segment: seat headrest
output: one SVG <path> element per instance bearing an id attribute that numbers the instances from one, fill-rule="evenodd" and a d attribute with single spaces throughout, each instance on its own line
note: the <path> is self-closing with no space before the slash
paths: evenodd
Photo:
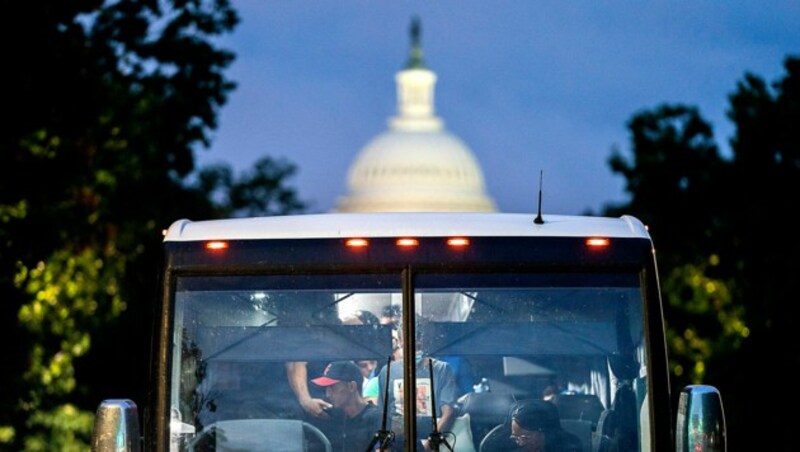
<path id="1" fill-rule="evenodd" d="M 501 394 L 489 392 L 485 393 L 471 393 L 466 396 L 463 401 L 461 411 L 463 413 L 467 413 L 474 422 L 499 424 L 504 422 L 515 403 L 514 397 L 510 394 Z"/>
<path id="2" fill-rule="evenodd" d="M 588 420 L 593 422 L 597 421 L 604 408 L 597 395 L 589 394 L 562 393 L 555 396 L 552 402 L 557 406 L 562 419 Z"/>

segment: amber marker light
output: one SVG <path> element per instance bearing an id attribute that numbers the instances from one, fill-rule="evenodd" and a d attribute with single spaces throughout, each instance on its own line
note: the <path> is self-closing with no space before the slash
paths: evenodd
<path id="1" fill-rule="evenodd" d="M 361 238 L 350 238 L 352 239 L 347 239 L 345 243 L 347 247 L 352 248 L 366 248 L 368 245 L 368 240 Z"/>
<path id="2" fill-rule="evenodd" d="M 224 250 L 228 248 L 228 242 L 224 241 L 209 241 L 211 242 L 206 242 L 205 247 L 205 248 L 209 250 L 216 251 Z"/>
<path id="3" fill-rule="evenodd" d="M 462 248 L 468 246 L 470 242 L 468 238 L 458 237 L 453 237 L 455 238 L 450 238 L 447 240 L 447 244 L 452 247 L 457 248 Z"/>
<path id="4" fill-rule="evenodd" d="M 610 242 L 608 238 L 593 237 L 586 240 L 586 245 L 591 248 L 604 248 L 608 246 Z"/>
<path id="5" fill-rule="evenodd" d="M 413 247 L 418 246 L 419 243 L 417 239 L 413 238 L 401 238 L 396 241 L 397 246 L 405 248 Z"/>

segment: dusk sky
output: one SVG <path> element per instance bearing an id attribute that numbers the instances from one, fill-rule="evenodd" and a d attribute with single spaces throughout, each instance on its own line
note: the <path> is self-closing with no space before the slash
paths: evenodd
<path id="1" fill-rule="evenodd" d="M 420 18 L 425 62 L 437 74 L 436 109 L 447 129 L 465 142 L 482 166 L 488 192 L 503 212 L 535 212 L 540 170 L 544 173 L 544 213 L 579 214 L 589 209 L 597 214 L 606 203 L 626 200 L 623 178 L 612 174 L 607 163 L 613 147 L 630 150 L 626 123 L 635 112 L 671 102 L 697 106 L 702 116 L 711 122 L 723 154 L 730 155 L 728 140 L 734 130 L 726 116 L 729 95 L 748 70 L 771 82 L 783 76 L 783 61 L 787 55 L 800 56 L 800 1 L 532 1 L 492 1 L 439 0 L 419 1 L 235 1 L 242 20 L 236 30 L 220 42 L 237 56 L 226 75 L 239 84 L 222 110 L 211 148 L 197 152 L 200 165 L 227 161 L 239 174 L 262 156 L 283 157 L 297 165 L 300 172 L 290 181 L 313 212 L 329 211 L 346 191 L 347 170 L 361 149 L 386 128 L 386 120 L 396 112 L 395 73 L 405 65 L 409 46 L 409 25 L 414 14 Z"/>

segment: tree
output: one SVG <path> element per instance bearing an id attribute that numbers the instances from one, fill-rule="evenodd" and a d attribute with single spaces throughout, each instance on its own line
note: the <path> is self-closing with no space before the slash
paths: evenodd
<path id="1" fill-rule="evenodd" d="M 794 441 L 792 426 L 776 408 L 776 402 L 752 390 L 752 383 L 770 379 L 780 386 L 788 380 L 800 363 L 800 343 L 795 335 L 800 327 L 796 280 L 800 270 L 797 257 L 800 252 L 800 242 L 790 233 L 780 233 L 786 226 L 794 224 L 794 199 L 800 191 L 800 57 L 788 57 L 784 64 L 786 74 L 779 80 L 769 85 L 755 75 L 747 74 L 730 97 L 729 116 L 737 128 L 731 143 L 734 151 L 732 192 L 738 201 L 738 215 L 732 217 L 734 250 L 739 259 L 736 276 L 741 287 L 737 295 L 738 301 L 745 307 L 751 336 L 735 363 L 728 363 L 719 370 L 739 376 L 735 379 L 722 379 L 722 387 L 732 393 L 743 414 L 742 427 L 754 425 L 775 432 L 771 439 L 772 450 L 790 450 Z M 797 391 L 788 390 L 781 397 L 781 404 L 796 406 L 800 401 Z M 762 447 L 769 443 L 757 442 Z"/>
<path id="2" fill-rule="evenodd" d="M 664 259 L 674 259 L 670 266 L 707 251 L 713 252 L 720 247 L 717 237 L 721 226 L 718 209 L 708 209 L 709 204 L 716 203 L 723 192 L 711 175 L 723 173 L 726 164 L 720 157 L 710 124 L 702 118 L 696 109 L 684 106 L 661 105 L 653 111 L 645 111 L 635 114 L 628 124 L 631 136 L 632 161 L 628 161 L 616 150 L 609 161 L 612 171 L 626 177 L 626 191 L 632 195 L 630 202 L 622 206 L 607 207 L 608 214 L 620 214 L 624 211 L 635 212 L 645 224 L 649 225 L 659 247 L 671 251 Z"/>
<path id="3" fill-rule="evenodd" d="M 711 357 L 737 348 L 747 331 L 742 319 L 742 309 L 732 305 L 730 287 L 733 283 L 720 268 L 728 257 L 726 251 L 726 212 L 724 186 L 719 184 L 729 170 L 729 164 L 720 157 L 710 124 L 702 118 L 695 108 L 677 105 L 663 105 L 653 110 L 636 113 L 628 124 L 631 135 L 632 160 L 627 160 L 616 150 L 609 161 L 612 171 L 622 174 L 627 180 L 626 190 L 633 196 L 627 205 L 607 207 L 606 215 L 634 214 L 647 224 L 659 251 L 658 256 L 664 296 L 668 343 L 671 359 L 670 365 L 677 388 L 702 381 L 706 375 L 707 362 Z"/>
<path id="4" fill-rule="evenodd" d="M 124 390 L 142 394 L 141 383 L 146 377 L 146 347 L 149 328 L 142 329 L 154 293 L 153 270 L 159 261 L 160 230 L 178 216 L 215 216 L 214 205 L 199 191 L 183 184 L 194 168 L 193 150 L 209 143 L 209 131 L 216 126 L 216 115 L 233 85 L 222 73 L 234 56 L 213 46 L 213 37 L 232 30 L 238 19 L 227 0 L 66 1 L 10 2 L 3 16 L 5 124 L 0 138 L 0 332 L 5 348 L 0 384 L 0 447 L 16 450 L 85 449 L 91 424 L 91 409 L 103 398 Z M 112 327 L 128 341 L 105 341 Z"/>
<path id="5" fill-rule="evenodd" d="M 244 172 L 238 180 L 234 179 L 230 167 L 226 165 L 219 165 L 203 168 L 199 173 L 197 188 L 200 192 L 208 195 L 215 204 L 217 212 L 223 217 L 285 215 L 303 211 L 307 206 L 305 202 L 300 200 L 294 190 L 284 185 L 286 180 L 294 175 L 297 170 L 295 165 L 283 159 L 275 160 L 268 156 L 260 159 L 254 164 L 253 170 Z"/>
<path id="6" fill-rule="evenodd" d="M 686 384 L 703 381 L 720 387 L 726 404 L 730 450 L 757 448 L 788 451 L 792 444 L 791 427 L 776 408 L 776 402 L 792 406 L 799 401 L 797 395 L 781 396 L 781 403 L 771 399 L 764 384 L 783 383 L 800 363 L 800 343 L 793 337 L 798 325 L 793 283 L 800 271 L 797 261 L 800 242 L 789 235 L 776 233 L 779 225 L 792 224 L 792 199 L 800 190 L 800 58 L 788 57 L 785 62 L 786 75 L 770 87 L 758 77 L 747 73 L 730 98 L 729 116 L 737 127 L 731 142 L 734 152 L 730 161 L 720 158 L 709 125 L 693 107 L 665 106 L 635 114 L 629 123 L 632 157 L 627 159 L 617 150 L 609 160 L 612 170 L 626 178 L 631 202 L 606 208 L 606 214 L 630 213 L 639 217 L 648 225 L 658 248 L 674 395 Z M 782 351 L 779 360 L 772 359 L 776 350 Z"/>

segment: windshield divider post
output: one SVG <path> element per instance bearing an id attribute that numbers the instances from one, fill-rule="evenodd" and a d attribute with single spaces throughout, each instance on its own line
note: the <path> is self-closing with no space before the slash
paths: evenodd
<path id="1" fill-rule="evenodd" d="M 405 450 L 416 450 L 416 370 L 415 349 L 416 343 L 415 328 L 414 293 L 412 273 L 410 267 L 403 269 L 403 317 L 402 321 L 403 341 L 403 382 L 404 444 Z"/>

